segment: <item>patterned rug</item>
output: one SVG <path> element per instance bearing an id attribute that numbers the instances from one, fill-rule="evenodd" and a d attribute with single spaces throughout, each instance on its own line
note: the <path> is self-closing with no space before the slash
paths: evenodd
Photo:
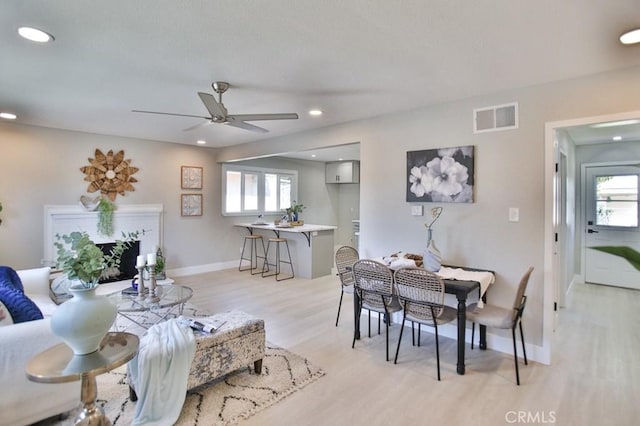
<path id="1" fill-rule="evenodd" d="M 217 380 L 189 391 L 180 416 L 175 425 L 233 425 L 272 405 L 325 375 L 324 371 L 313 365 L 307 360 L 285 349 L 276 346 L 267 342 L 261 375 L 255 375 L 252 368 L 242 369 Z M 131 424 L 135 414 L 135 403 L 129 400 L 128 386 L 126 382 L 126 365 L 115 370 L 97 377 L 98 401 L 113 424 L 123 426 Z M 50 424 L 57 425 L 72 425 L 76 413 L 72 413 L 66 420 Z"/>

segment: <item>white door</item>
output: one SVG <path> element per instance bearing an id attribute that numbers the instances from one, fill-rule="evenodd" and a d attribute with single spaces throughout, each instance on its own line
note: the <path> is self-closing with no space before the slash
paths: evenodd
<path id="1" fill-rule="evenodd" d="M 640 273 L 624 258 L 589 248 L 596 246 L 628 246 L 640 251 L 640 230 L 638 224 L 638 192 L 640 167 L 630 166 L 595 166 L 586 168 L 586 191 L 585 276 L 585 282 L 640 289 Z"/>

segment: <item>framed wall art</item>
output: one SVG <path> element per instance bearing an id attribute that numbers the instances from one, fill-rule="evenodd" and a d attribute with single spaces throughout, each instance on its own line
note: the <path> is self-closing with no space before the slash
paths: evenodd
<path id="1" fill-rule="evenodd" d="M 202 194 L 181 194 L 181 216 L 202 216 L 203 212 L 202 201 Z"/>
<path id="2" fill-rule="evenodd" d="M 440 202 L 473 203 L 474 169 L 474 146 L 461 146 L 459 147 L 433 149 L 407 152 L 406 198 L 406 202 Z"/>
<path id="3" fill-rule="evenodd" d="M 203 181 L 203 168 L 195 166 L 181 166 L 181 189 L 202 189 Z"/>

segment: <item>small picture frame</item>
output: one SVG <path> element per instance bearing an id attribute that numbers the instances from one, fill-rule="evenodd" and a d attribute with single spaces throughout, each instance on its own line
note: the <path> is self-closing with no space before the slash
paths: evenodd
<path id="1" fill-rule="evenodd" d="M 202 189 L 203 181 L 203 167 L 193 166 L 181 166 L 181 189 Z"/>
<path id="2" fill-rule="evenodd" d="M 202 194 L 181 194 L 181 216 L 202 216 L 203 212 L 202 205 Z"/>

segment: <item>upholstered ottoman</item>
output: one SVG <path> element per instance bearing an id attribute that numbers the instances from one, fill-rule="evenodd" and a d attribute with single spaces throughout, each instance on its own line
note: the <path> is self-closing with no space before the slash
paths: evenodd
<path id="1" fill-rule="evenodd" d="M 213 334 L 193 330 L 196 342 L 196 351 L 191 366 L 187 383 L 188 390 L 209 382 L 236 370 L 247 366 L 253 363 L 255 374 L 261 374 L 262 362 L 265 352 L 265 338 L 264 321 L 241 311 L 236 310 L 201 318 L 203 320 L 207 318 L 218 321 L 224 321 L 223 325 Z M 130 384 L 130 398 L 133 402 L 138 400 L 136 392 Z"/>
<path id="2" fill-rule="evenodd" d="M 213 334 L 195 331 L 196 343 L 196 352 L 191 367 L 187 384 L 188 390 L 199 386 L 252 363 L 256 374 L 260 374 L 265 350 L 265 338 L 264 321 L 241 311 L 233 311 L 216 314 L 208 318 L 216 320 L 221 320 L 226 322 Z"/>

